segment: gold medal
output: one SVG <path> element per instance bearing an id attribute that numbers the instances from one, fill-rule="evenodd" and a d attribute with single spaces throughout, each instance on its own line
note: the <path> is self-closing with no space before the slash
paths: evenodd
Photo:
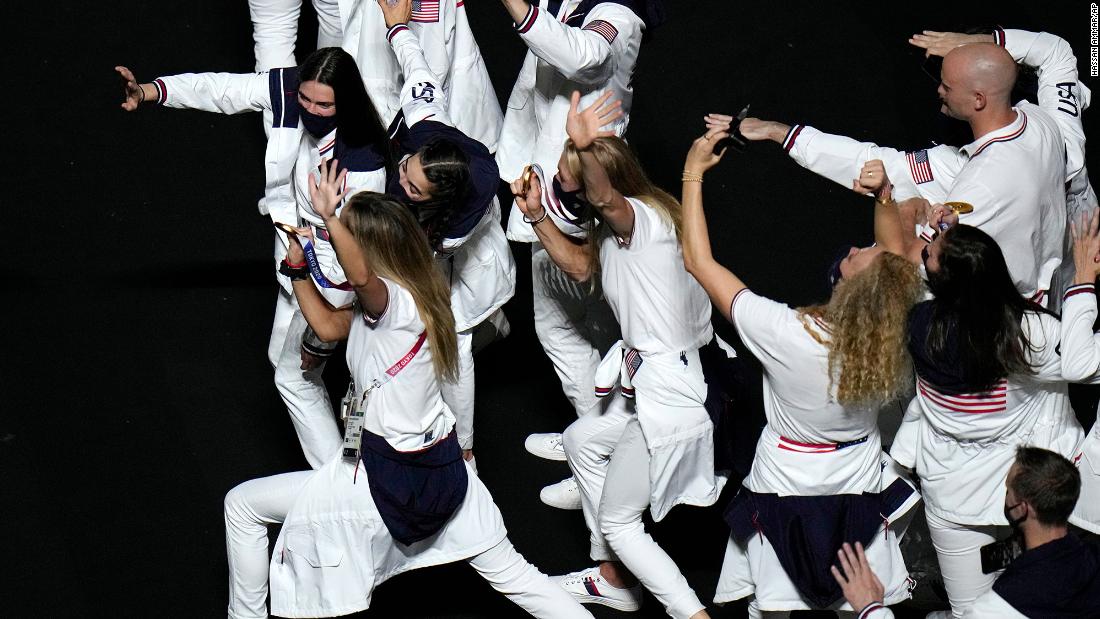
<path id="1" fill-rule="evenodd" d="M 967 214 L 974 211 L 974 206 L 968 203 L 959 201 L 944 202 L 944 206 L 957 215 Z"/>

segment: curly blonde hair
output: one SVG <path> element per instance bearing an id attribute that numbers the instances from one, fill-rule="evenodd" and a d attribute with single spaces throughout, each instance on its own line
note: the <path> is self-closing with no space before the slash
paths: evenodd
<path id="1" fill-rule="evenodd" d="M 916 266 L 900 256 L 884 252 L 862 271 L 839 282 L 827 304 L 800 308 L 799 312 L 803 325 L 813 338 L 829 349 L 830 388 L 837 387 L 837 401 L 844 406 L 880 406 L 905 394 L 912 386 L 912 362 L 907 350 L 908 314 L 923 293 L 923 284 Z M 810 323 L 817 322 L 829 335 L 824 338 Z"/>

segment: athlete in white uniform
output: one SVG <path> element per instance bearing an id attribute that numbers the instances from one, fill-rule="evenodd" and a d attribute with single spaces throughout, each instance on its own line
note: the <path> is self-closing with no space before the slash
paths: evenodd
<path id="1" fill-rule="evenodd" d="M 631 83 L 646 24 L 640 0 L 541 0 L 537 5 L 523 0 L 503 0 L 528 51 L 507 105 L 497 158 L 502 179 L 509 182 L 519 177 L 527 164 L 535 164 L 544 170 L 555 170 L 566 139 L 566 120 L 573 91 L 582 93 L 581 105 L 587 106 L 609 89 L 622 104 L 623 114 L 608 126 L 619 137 L 626 131 L 633 94 Z M 593 378 L 603 352 L 618 338 L 618 329 L 597 285 L 577 284 L 557 268 L 515 206 L 508 221 L 508 239 L 531 243 L 533 307 L 536 333 L 561 382 L 566 397 L 579 417 L 596 405 Z M 564 460 L 559 434 L 535 435 L 527 443 L 534 454 Z M 576 497 L 575 484 L 567 480 L 552 494 Z M 566 232 L 583 239 L 584 230 L 557 219 Z M 578 508 L 575 499 L 552 503 L 560 507 Z"/>
<path id="2" fill-rule="evenodd" d="M 436 252 L 437 262 L 451 286 L 451 304 L 459 334 L 460 364 L 457 380 L 443 383 L 444 399 L 458 417 L 458 439 L 468 457 L 473 457 L 474 371 L 472 344 L 474 329 L 500 309 L 514 295 L 515 265 L 500 223 L 500 211 L 496 193 L 499 185 L 497 165 L 487 147 L 456 128 L 448 113 L 447 97 L 429 66 L 419 42 L 410 29 L 411 3 L 405 0 L 392 7 L 384 6 L 389 39 L 404 74 L 400 111 L 390 126 L 390 137 L 400 159 L 397 175 L 389 180 L 387 192 L 407 203 L 418 215 Z"/>
<path id="3" fill-rule="evenodd" d="M 1077 315 L 1087 309 L 1073 298 L 1092 291 L 1092 284 L 1067 290 L 1062 321 L 1013 294 L 1007 269 L 998 245 L 979 229 L 960 224 L 941 235 L 930 245 L 926 264 L 934 300 L 918 304 L 910 317 L 910 349 L 915 361 L 919 389 L 890 453 L 900 464 L 914 469 L 921 479 L 929 526 L 954 615 L 959 618 L 972 602 L 992 585 L 994 575 L 981 574 L 979 548 L 1008 533 L 1003 512 L 1005 475 L 1014 458 L 1016 445 L 1034 445 L 1078 461 L 1084 434 L 1070 408 L 1066 380 L 1095 382 L 1100 375 L 1086 373 L 1090 368 L 1075 361 L 1092 346 L 1091 325 Z M 955 343 L 965 341 L 986 342 L 971 352 Z M 1007 320 L 1019 320 L 1018 328 Z"/>
<path id="4" fill-rule="evenodd" d="M 583 199 L 595 209 L 602 223 L 592 230 L 588 246 L 579 245 L 546 219 L 555 214 L 541 205 L 541 182 L 534 178 L 526 194 L 519 179 L 513 185 L 518 207 L 560 269 L 580 283 L 599 274 L 609 304 L 622 328 L 623 341 L 609 352 L 599 370 L 612 379 L 596 387 L 608 393 L 619 382 L 624 396 L 636 392 L 634 408 L 618 397 L 605 411 L 595 408 L 565 430 L 565 452 L 580 489 L 584 514 L 591 536 L 591 556 L 601 565 L 562 577 L 561 584 L 583 601 L 608 605 L 623 610 L 635 610 L 640 602 L 640 589 L 627 586 L 635 576 L 663 605 L 671 617 L 707 617 L 705 608 L 671 559 L 644 531 L 642 516 L 647 507 L 658 522 L 678 503 L 705 506 L 715 503 L 726 478 L 715 472 L 714 425 L 704 405 L 708 390 L 702 358 L 716 355 L 726 358 L 715 340 L 705 293 L 684 271 L 677 233 L 679 206 L 673 198 L 648 182 L 630 148 L 610 131 L 599 131 L 617 115 L 616 104 L 605 104 L 613 93 L 607 92 L 583 112 L 577 110 L 580 94 L 574 93 L 567 127 L 570 140 L 563 160 L 578 162 L 567 171 L 580 181 Z"/>
<path id="5" fill-rule="evenodd" d="M 983 228 L 1002 244 L 1019 291 L 1029 297 L 1047 291 L 1063 252 L 1065 211 L 1059 204 L 1079 205 L 1096 202 L 1084 169 L 1084 135 L 1079 118 L 1091 95 L 1077 80 L 1075 61 L 1065 42 L 1049 34 L 1036 35 L 1020 31 L 999 31 L 995 38 L 1018 60 L 1037 67 L 1040 80 L 1038 106 L 1021 100 L 1013 110 L 1019 112 L 1010 123 L 986 129 L 972 122 L 976 140 L 960 149 L 944 145 L 909 153 L 824 133 L 804 125 L 790 126 L 747 118 L 740 129 L 748 139 L 771 139 L 781 144 L 797 163 L 848 187 L 866 161 L 881 158 L 895 184 L 895 197 L 900 201 L 919 195 L 934 203 L 959 200 L 974 205 L 974 212 L 962 216 L 962 222 Z M 942 55 L 959 43 L 948 46 L 917 38 L 913 40 Z M 955 101 L 949 115 L 966 117 L 965 105 Z M 957 69 L 963 57 L 956 57 L 945 65 L 947 72 Z M 990 51 L 991 45 L 979 45 L 969 50 Z M 964 48 L 957 53 L 970 53 Z"/>
<path id="6" fill-rule="evenodd" d="M 840 542 L 838 530 L 867 544 L 872 564 L 887 583 L 887 604 L 909 598 L 910 583 L 898 542 L 905 518 L 920 498 L 883 451 L 876 421 L 881 405 L 909 392 L 909 367 L 904 328 L 909 310 L 924 292 L 916 267 L 906 259 L 886 251 L 875 255 L 864 269 L 846 275 L 827 305 L 796 310 L 752 293 L 741 280 L 713 259 L 702 204 L 701 178 L 722 157 L 713 153 L 714 144 L 729 135 L 717 127 L 695 141 L 684 166 L 684 218 L 682 238 L 687 269 L 700 282 L 763 367 L 766 425 L 758 443 L 752 469 L 724 515 L 732 530 L 714 600 L 720 603 L 751 596 L 750 616 L 780 616 L 794 610 L 821 608 L 850 611 L 828 569 Z M 874 338 L 865 329 L 874 324 Z"/>
<path id="7" fill-rule="evenodd" d="M 340 218 L 334 212 L 343 195 L 343 175 L 325 165 L 313 200 L 327 227 L 357 297 L 356 306 L 334 310 L 308 281 L 308 269 L 287 267 L 302 308 L 313 328 L 328 340 L 348 338 L 347 358 L 356 384 L 355 402 L 364 419 L 361 441 L 349 433 L 350 458 L 334 455 L 321 470 L 283 474 L 247 482 L 230 491 L 225 500 L 227 550 L 230 576 L 230 618 L 266 617 L 269 575 L 272 614 L 289 617 L 344 615 L 369 608 L 373 588 L 396 574 L 412 569 L 464 559 L 495 587 L 535 617 L 588 617 L 592 616 L 520 556 L 509 542 L 500 514 L 489 493 L 463 458 L 454 434 L 455 418 L 441 398 L 440 379 L 456 372 L 457 350 L 446 284 L 438 274 L 423 231 L 404 205 L 380 194 L 361 193 L 351 199 Z M 269 563 L 267 524 L 284 523 Z M 304 259 L 304 250 L 293 236 L 286 264 L 292 265 Z"/>
<path id="8" fill-rule="evenodd" d="M 339 48 L 324 48 L 310 55 L 301 67 L 282 68 L 255 74 L 202 73 L 161 77 L 149 83 L 139 85 L 126 67 L 117 68 L 129 86 L 125 109 L 135 109 L 141 102 L 224 113 L 264 111 L 271 121 L 266 152 L 266 187 L 260 210 L 277 223 L 312 226 L 307 258 L 315 284 L 336 308 L 350 303 L 353 296 L 328 241 L 324 225 L 310 205 L 308 179 L 323 159 L 339 158 L 351 193 L 360 190 L 380 191 L 385 187 L 388 138 L 359 79 L 357 67 L 349 55 Z M 280 274 L 280 288 L 267 356 L 275 368 L 275 383 L 289 411 L 308 463 L 315 468 L 327 462 L 339 449 L 340 435 L 321 375 L 327 357 L 336 345 L 324 342 L 310 332 L 292 294 L 290 280 Z M 277 264 L 286 256 L 286 237 L 278 234 L 274 252 Z M 343 113 L 337 114 L 335 89 L 341 89 L 340 97 Z"/>

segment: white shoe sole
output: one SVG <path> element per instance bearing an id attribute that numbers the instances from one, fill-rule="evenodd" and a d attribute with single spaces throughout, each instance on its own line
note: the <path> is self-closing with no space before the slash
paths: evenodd
<path id="1" fill-rule="evenodd" d="M 582 604 L 598 604 L 610 607 L 623 612 L 634 612 L 640 610 L 641 606 L 641 602 L 628 602 L 584 594 L 580 595 L 569 592 L 572 597 Z"/>
<path id="2" fill-rule="evenodd" d="M 595 596 L 585 593 L 575 592 L 562 587 L 563 590 L 580 603 L 585 604 L 597 604 L 607 606 L 623 612 L 632 612 L 640 610 L 642 604 L 640 599 L 636 601 L 627 601 L 614 599 L 601 596 Z M 551 580 L 560 587 L 560 577 L 550 576 Z"/>

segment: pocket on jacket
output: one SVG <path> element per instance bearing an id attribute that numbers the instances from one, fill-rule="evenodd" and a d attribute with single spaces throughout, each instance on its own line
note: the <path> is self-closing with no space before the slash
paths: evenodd
<path id="1" fill-rule="evenodd" d="M 344 548 L 322 530 L 303 525 L 289 528 L 285 533 L 284 547 L 293 556 L 305 561 L 313 568 L 332 567 L 339 566 L 343 560 Z"/>

